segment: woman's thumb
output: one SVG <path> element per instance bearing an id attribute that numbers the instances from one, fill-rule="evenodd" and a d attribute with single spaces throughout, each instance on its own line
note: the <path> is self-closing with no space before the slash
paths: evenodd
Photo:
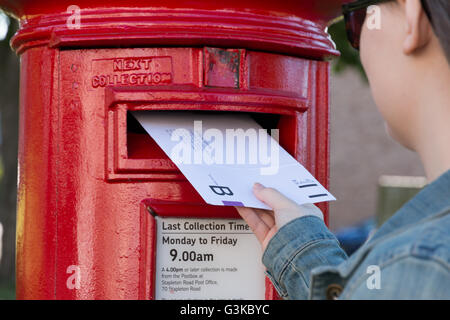
<path id="1" fill-rule="evenodd" d="M 272 188 L 267 188 L 263 186 L 263 185 L 259 183 L 255 183 L 253 187 L 253 191 L 255 195 L 258 199 L 266 204 L 274 210 L 289 209 L 293 209 L 298 207 L 297 203 L 286 197 L 277 190 Z"/>

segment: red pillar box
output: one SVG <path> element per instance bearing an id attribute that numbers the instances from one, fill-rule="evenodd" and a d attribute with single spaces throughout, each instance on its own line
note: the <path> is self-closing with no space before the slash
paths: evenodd
<path id="1" fill-rule="evenodd" d="M 0 0 L 0 6 L 20 19 L 22 26 L 11 42 L 21 59 L 21 74 L 18 209 L 17 218 L 17 299 L 129 299 L 190 298 L 276 298 L 275 289 L 265 278 L 258 259 L 259 249 L 233 207 L 208 206 L 176 167 L 130 115 L 130 111 L 183 110 L 203 110 L 232 113 L 248 113 L 264 127 L 280 129 L 280 144 L 300 162 L 327 188 L 328 182 L 329 133 L 329 64 L 323 58 L 338 54 L 325 31 L 326 22 L 338 13 L 341 0 L 280 1 L 270 0 L 189 1 L 175 0 L 130 1 L 100 0 L 57 1 Z M 209 242 L 203 248 L 197 244 L 176 242 L 184 239 Z M 326 214 L 327 204 L 319 204 Z"/>

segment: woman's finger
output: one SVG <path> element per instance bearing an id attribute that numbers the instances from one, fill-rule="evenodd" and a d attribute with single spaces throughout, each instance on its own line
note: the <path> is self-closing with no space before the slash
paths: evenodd
<path id="1" fill-rule="evenodd" d="M 288 198 L 275 189 L 271 188 L 267 188 L 259 183 L 255 183 L 253 189 L 254 194 L 259 200 L 263 202 L 269 206 L 274 210 L 294 209 L 298 207 L 297 203 Z"/>
<path id="2" fill-rule="evenodd" d="M 264 222 L 269 228 L 273 227 L 275 224 L 275 217 L 274 212 L 270 210 L 258 209 L 254 209 L 255 211 Z"/>
<path id="3" fill-rule="evenodd" d="M 260 243 L 264 243 L 263 242 L 267 235 L 270 229 L 261 218 L 255 211 L 254 209 L 245 207 L 235 207 L 241 216 L 246 222 L 252 230 L 255 235 Z"/>

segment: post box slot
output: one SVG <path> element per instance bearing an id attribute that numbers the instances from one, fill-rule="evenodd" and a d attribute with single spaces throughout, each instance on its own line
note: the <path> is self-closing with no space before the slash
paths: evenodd
<path id="1" fill-rule="evenodd" d="M 153 139 L 142 127 L 130 112 L 150 112 L 154 113 L 164 111 L 160 109 L 154 110 L 143 109 L 141 105 L 137 108 L 121 104 L 109 112 L 110 125 L 108 137 L 107 176 L 109 181 L 131 181 L 135 180 L 144 181 L 185 181 L 184 177 L 175 165 Z M 294 156 L 297 148 L 298 139 L 292 139 L 291 129 L 296 127 L 299 119 L 297 112 L 271 113 L 258 112 L 213 110 L 215 111 L 185 109 L 180 112 L 198 112 L 200 119 L 201 113 L 228 114 L 232 113 L 237 115 L 248 114 L 270 134 L 272 129 L 279 129 L 279 144 Z M 181 110 L 177 110 L 178 115 Z"/>
<path id="2" fill-rule="evenodd" d="M 144 129 L 131 113 L 130 111 L 127 111 L 127 119 L 126 117 L 127 125 L 127 154 L 129 159 L 164 159 L 168 158 L 164 152 Z M 248 114 L 260 125 L 267 130 L 270 135 L 272 129 L 277 129 L 278 127 L 281 115 L 276 114 L 260 113 L 236 112 L 231 112 L 236 114 L 237 115 Z M 212 111 L 196 111 L 200 114 L 210 112 Z M 213 112 L 217 115 L 224 114 L 225 112 Z M 143 112 L 159 112 L 157 111 L 140 111 Z M 227 114 L 231 113 L 226 111 Z M 179 111 L 177 111 L 178 115 Z"/>
<path id="3" fill-rule="evenodd" d="M 130 112 L 127 112 L 127 154 L 129 159 L 159 159 L 167 157 L 164 152 L 131 114 Z"/>

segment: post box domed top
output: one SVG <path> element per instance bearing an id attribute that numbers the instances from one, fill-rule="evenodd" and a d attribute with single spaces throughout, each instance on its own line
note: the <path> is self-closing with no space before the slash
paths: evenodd
<path id="1" fill-rule="evenodd" d="M 338 14 L 341 5 L 346 0 L 232 0 L 222 1 L 200 0 L 79 0 L 75 1 L 71 0 L 61 0 L 57 1 L 49 0 L 0 0 L 0 7 L 10 13 L 19 18 L 24 18 L 42 14 L 51 14 L 64 12 L 72 5 L 76 5 L 83 9 L 132 7 L 139 8 L 154 8 L 158 7 L 165 8 L 186 8 L 216 10 L 225 9 L 241 11 L 266 12 L 272 12 L 273 14 L 292 15 L 315 20 L 330 20 Z"/>
<path id="2" fill-rule="evenodd" d="M 229 0 L 225 1 L 195 0 L 63 0 L 56 1 L 46 0 L 0 0 L 0 8 L 17 18 L 21 21 L 21 28 L 12 42 L 12 46 L 20 53 L 30 47 L 46 44 L 52 46 L 83 46 L 146 45 L 150 44 L 175 45 L 246 45 L 252 48 L 318 57 L 337 53 L 325 31 L 326 23 L 340 14 L 341 5 L 349 0 Z M 75 14 L 79 14 L 79 26 L 67 23 Z M 118 30 L 123 34 L 118 36 Z"/>

